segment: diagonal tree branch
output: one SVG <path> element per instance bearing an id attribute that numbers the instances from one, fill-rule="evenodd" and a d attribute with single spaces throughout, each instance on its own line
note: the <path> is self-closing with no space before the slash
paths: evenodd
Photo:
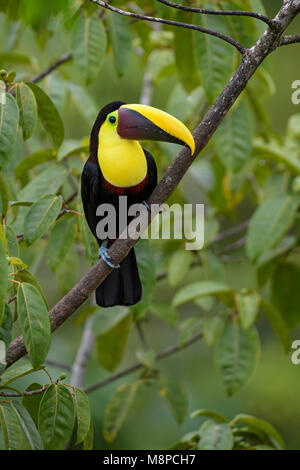
<path id="1" fill-rule="evenodd" d="M 193 156 L 187 149 L 181 150 L 177 155 L 147 202 L 149 205 L 154 204 L 161 205 L 169 198 L 196 157 L 207 144 L 227 113 L 246 87 L 248 82 L 265 58 L 275 50 L 280 45 L 280 37 L 296 15 L 300 12 L 300 0 L 292 0 L 283 5 L 273 21 L 277 24 L 275 30 L 267 29 L 254 46 L 245 53 L 237 70 L 206 115 L 193 133 L 196 145 L 196 150 Z M 110 267 L 100 259 L 73 288 L 50 310 L 49 314 L 51 321 L 52 331 L 58 328 L 65 320 L 70 317 L 103 281 L 111 271 Z M 124 239 L 118 238 L 108 251 L 115 265 L 120 263 L 137 241 L 131 238 Z M 21 336 L 13 341 L 8 349 L 6 361 L 8 366 L 12 364 L 27 353 Z M 157 214 L 158 210 L 153 212 L 152 218 Z M 146 226 L 149 222 L 145 215 Z"/>
<path id="2" fill-rule="evenodd" d="M 119 14 L 129 17 L 147 21 L 170 25 L 171 26 L 180 27 L 197 31 L 217 37 L 228 43 L 232 45 L 242 54 L 244 54 L 246 50 L 239 42 L 228 36 L 222 33 L 203 27 L 191 24 L 169 20 L 164 19 L 157 17 L 149 16 L 131 12 L 125 11 L 115 7 L 101 0 L 89 0 L 92 2 L 102 7 Z"/>
<path id="3" fill-rule="evenodd" d="M 198 8 L 179 4 L 166 0 L 156 0 L 159 2 L 167 6 L 185 11 L 198 13 L 203 14 L 217 15 L 224 16 L 238 16 L 251 17 L 262 21 L 266 23 L 269 27 L 273 28 L 274 26 L 273 20 L 259 13 L 252 12 L 240 10 L 215 10 Z"/>

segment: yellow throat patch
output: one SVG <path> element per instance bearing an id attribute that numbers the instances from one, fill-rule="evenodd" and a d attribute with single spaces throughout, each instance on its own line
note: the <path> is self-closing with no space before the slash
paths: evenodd
<path id="1" fill-rule="evenodd" d="M 123 139 L 118 135 L 116 127 L 112 127 L 105 121 L 102 125 L 98 137 L 98 160 L 101 171 L 105 179 L 110 183 L 118 187 L 130 187 L 138 184 L 146 177 L 147 171 L 147 162 L 146 157 L 142 148 L 138 141 Z"/>

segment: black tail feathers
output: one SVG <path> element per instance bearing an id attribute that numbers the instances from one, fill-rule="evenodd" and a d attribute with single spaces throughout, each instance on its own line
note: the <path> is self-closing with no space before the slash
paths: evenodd
<path id="1" fill-rule="evenodd" d="M 127 256 L 120 264 L 120 268 L 114 269 L 98 288 L 96 290 L 96 303 L 102 307 L 112 307 L 118 305 L 130 306 L 136 304 L 141 298 L 142 292 L 142 288 L 137 265 L 134 249 L 132 249 Z"/>

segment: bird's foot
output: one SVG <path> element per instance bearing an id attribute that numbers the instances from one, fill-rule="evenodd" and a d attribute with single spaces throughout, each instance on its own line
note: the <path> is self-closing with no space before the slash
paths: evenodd
<path id="1" fill-rule="evenodd" d="M 151 214 L 151 208 L 150 206 L 146 201 L 142 201 L 142 203 L 147 209 L 150 214 Z M 162 206 L 164 205 L 162 205 L 159 210 L 158 214 L 161 214 L 167 210 Z"/>
<path id="2" fill-rule="evenodd" d="M 151 209 L 148 203 L 144 200 L 143 199 L 142 203 L 146 208 L 151 215 Z"/>
<path id="3" fill-rule="evenodd" d="M 99 250 L 99 254 L 102 260 L 110 267 L 114 269 L 120 268 L 120 265 L 115 265 L 110 261 L 111 257 L 108 252 L 107 245 L 108 240 L 105 240 L 102 244 Z"/>

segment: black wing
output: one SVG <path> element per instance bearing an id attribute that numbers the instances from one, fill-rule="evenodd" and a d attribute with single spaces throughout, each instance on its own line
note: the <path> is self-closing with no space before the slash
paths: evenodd
<path id="1" fill-rule="evenodd" d="M 154 189 L 157 185 L 157 168 L 155 160 L 149 151 L 143 149 L 146 156 L 147 162 L 148 179 L 147 190 L 147 194 L 145 194 L 145 199 L 146 199 L 150 196 Z"/>
<path id="2" fill-rule="evenodd" d="M 97 164 L 95 164 L 89 160 L 85 164 L 81 177 L 81 193 L 84 211 L 86 219 L 91 230 L 95 237 L 97 238 L 96 233 L 97 220 L 96 213 L 97 208 L 101 202 L 101 185 L 100 183 L 101 179 L 100 170 Z"/>

